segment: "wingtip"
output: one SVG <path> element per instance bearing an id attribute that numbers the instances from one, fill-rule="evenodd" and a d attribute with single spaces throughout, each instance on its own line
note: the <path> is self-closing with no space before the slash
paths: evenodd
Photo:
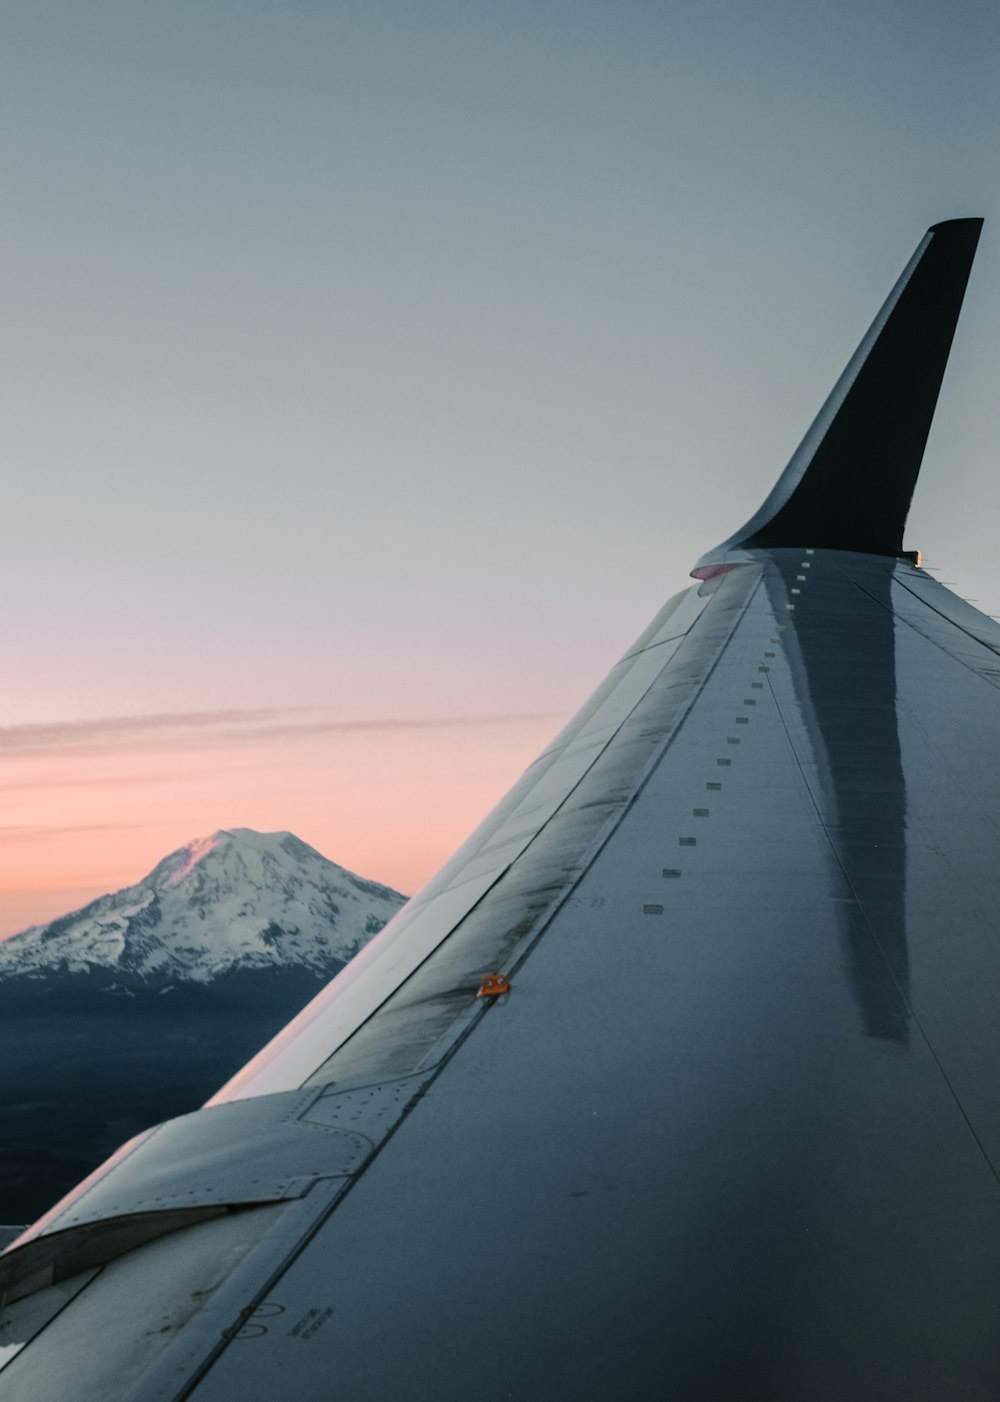
<path id="1" fill-rule="evenodd" d="M 958 232 L 964 229 L 971 233 L 981 231 L 984 221 L 983 217 L 962 217 L 941 221 L 929 227 L 928 232 L 933 233 L 948 231 Z"/>
<path id="2" fill-rule="evenodd" d="M 983 221 L 979 217 L 942 221 L 929 229 L 822 409 L 767 499 L 745 526 L 697 563 L 710 565 L 732 550 L 808 546 L 890 555 L 901 553 L 903 530 Z"/>

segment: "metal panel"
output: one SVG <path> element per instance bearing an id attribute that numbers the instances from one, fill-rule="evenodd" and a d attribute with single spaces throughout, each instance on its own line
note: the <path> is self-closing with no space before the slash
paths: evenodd
<path id="1" fill-rule="evenodd" d="M 683 726 L 604 847 L 521 967 L 508 1003 L 492 1010 L 345 1200 L 268 1296 L 290 1323 L 221 1356 L 193 1395 L 201 1402 L 265 1395 L 294 1369 L 304 1399 L 335 1389 L 360 1401 L 431 1377 L 436 1398 L 680 1397 L 993 1399 L 1000 1360 L 994 1317 L 1000 1282 L 1000 1111 L 995 1093 L 1000 975 L 994 912 L 1000 892 L 995 815 L 1000 812 L 1000 764 L 982 761 L 981 732 L 999 733 L 1000 694 L 950 651 L 892 613 L 899 570 L 888 561 L 815 552 L 807 585 L 800 584 L 801 552 L 776 552 L 773 566 L 700 695 L 696 725 Z M 751 720 L 703 820 L 693 819 L 759 666 L 769 667 Z M 964 774 L 978 761 L 982 788 L 971 806 Z M 292 1321 L 322 1320 L 305 1345 Z M 792 622 L 785 609 L 791 584 L 801 589 Z M 662 879 L 667 855 L 681 877 Z M 699 821 L 695 847 L 678 847 Z"/>
<path id="2" fill-rule="evenodd" d="M 193 1326 L 203 1331 L 195 1346 L 196 1362 L 205 1354 L 207 1340 L 214 1340 L 232 1321 L 234 1310 L 228 1303 L 220 1319 L 216 1312 L 216 1292 L 238 1283 L 241 1269 L 254 1261 L 254 1247 L 270 1231 L 273 1235 L 288 1207 L 259 1208 L 218 1218 L 136 1249 L 96 1275 L 79 1277 L 9 1307 L 4 1316 L 7 1331 L 17 1335 L 27 1329 L 38 1302 L 58 1298 L 60 1291 L 75 1295 L 71 1308 L 59 1309 L 45 1327 L 43 1348 L 24 1347 L 0 1373 L 0 1396 L 23 1402 L 52 1402 L 123 1398 L 140 1378 L 147 1397 L 173 1398 L 191 1370 L 190 1333 L 186 1358 L 177 1359 L 178 1345 L 184 1353 L 183 1336 Z M 155 1369 L 173 1353 L 173 1357 L 158 1381 Z"/>
<path id="3" fill-rule="evenodd" d="M 318 1180 L 346 1180 L 356 1173 L 422 1089 L 419 1077 L 361 1086 L 348 1093 L 307 1090 L 221 1105 L 172 1120 L 137 1137 L 19 1238 L 16 1248 L 0 1256 L 0 1301 L 13 1301 L 33 1290 L 103 1264 L 151 1240 L 237 1207 L 304 1197 Z"/>

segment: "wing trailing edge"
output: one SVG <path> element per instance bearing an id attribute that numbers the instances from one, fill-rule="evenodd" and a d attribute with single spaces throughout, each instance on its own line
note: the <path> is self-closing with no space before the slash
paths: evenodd
<path id="1" fill-rule="evenodd" d="M 721 554 L 739 549 L 814 547 L 892 556 L 901 554 L 903 532 L 983 221 L 977 217 L 940 222 L 927 231 L 848 365 L 765 502 L 745 526 L 699 562 L 699 566 L 715 563 Z"/>

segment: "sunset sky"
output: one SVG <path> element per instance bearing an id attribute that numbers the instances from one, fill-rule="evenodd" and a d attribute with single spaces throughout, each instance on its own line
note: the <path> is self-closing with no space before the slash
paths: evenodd
<path id="1" fill-rule="evenodd" d="M 0 10 L 2 364 L 4 683 L 0 697 L 0 936 L 141 878 L 168 851 L 221 827 L 288 828 L 341 864 L 410 892 L 440 864 L 581 701 L 704 551 L 739 527 L 766 494 L 929 223 L 976 214 L 987 220 L 907 539 L 986 612 L 1000 614 L 1000 83 L 1000 17 L 994 3 L 603 1 L 321 0 L 9 0 Z"/>

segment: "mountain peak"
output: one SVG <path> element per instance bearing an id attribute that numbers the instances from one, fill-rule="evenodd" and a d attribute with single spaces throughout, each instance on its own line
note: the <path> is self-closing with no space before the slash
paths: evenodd
<path id="1" fill-rule="evenodd" d="M 166 856 L 142 881 L 43 926 L 33 927 L 0 943 L 0 979 L 79 975 L 105 979 L 103 986 L 167 987 L 179 982 L 209 983 L 230 972 L 279 967 L 305 968 L 318 976 L 331 976 L 390 918 L 405 900 L 399 893 L 347 871 L 289 832 L 261 833 L 249 828 L 234 828 L 196 839 Z"/>
<path id="2" fill-rule="evenodd" d="M 178 885 L 204 857 L 208 855 L 229 834 L 221 830 L 207 838 L 196 839 L 165 860 L 172 865 L 162 884 L 168 887 Z"/>

